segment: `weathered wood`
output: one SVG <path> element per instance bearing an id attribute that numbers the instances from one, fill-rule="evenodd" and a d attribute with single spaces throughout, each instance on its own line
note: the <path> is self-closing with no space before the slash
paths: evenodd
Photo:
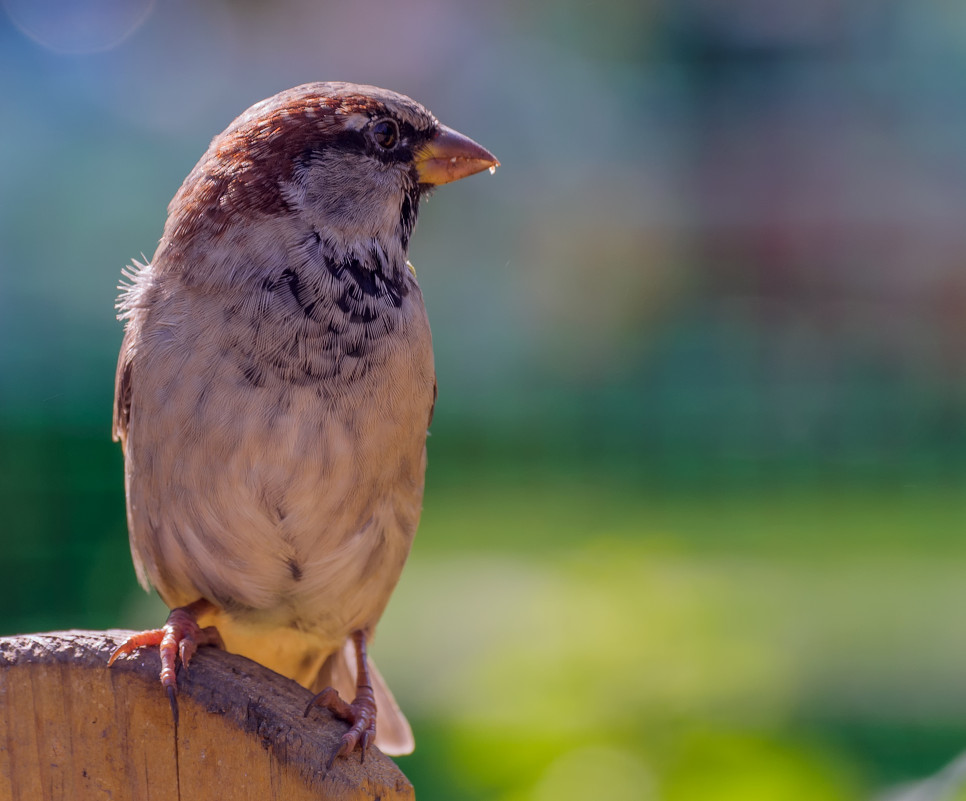
<path id="1" fill-rule="evenodd" d="M 324 767 L 348 726 L 318 708 L 303 718 L 309 691 L 248 659 L 211 648 L 198 649 L 189 671 L 178 669 L 180 718 L 176 734 L 171 709 L 158 680 L 159 660 L 156 649 L 145 649 L 106 668 L 107 656 L 130 632 L 115 630 L 104 632 L 71 631 L 0 638 L 0 800 L 81 801 L 88 799 L 156 799 L 257 801 L 319 799 L 363 801 L 413 799 L 413 788 L 392 761 L 373 747 L 362 764 L 357 754 L 336 760 L 327 774 Z"/>

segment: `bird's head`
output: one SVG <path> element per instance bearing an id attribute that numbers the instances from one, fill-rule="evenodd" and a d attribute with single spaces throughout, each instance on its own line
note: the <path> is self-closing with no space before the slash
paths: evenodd
<path id="1" fill-rule="evenodd" d="M 252 106 L 215 139 L 172 201 L 164 239 L 178 250 L 185 250 L 195 239 L 218 239 L 239 224 L 250 225 L 280 216 L 315 236 L 333 250 L 344 252 L 362 247 L 379 247 L 394 261 L 405 254 L 416 219 L 420 197 L 431 188 L 499 165 L 495 157 L 475 142 L 439 123 L 427 109 L 404 95 L 370 86 L 342 83 L 311 83 L 285 91 Z"/>

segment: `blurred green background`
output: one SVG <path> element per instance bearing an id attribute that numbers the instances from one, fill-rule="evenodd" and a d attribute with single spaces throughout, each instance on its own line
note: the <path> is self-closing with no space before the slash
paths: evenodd
<path id="1" fill-rule="evenodd" d="M 675 801 L 940 798 L 939 780 L 923 784 L 966 747 L 966 581 L 966 4 L 891 0 L 551 2 L 417 3 L 1 0 L 0 22 L 0 634 L 73 627 L 156 626 L 165 610 L 137 587 L 127 548 L 120 450 L 110 439 L 114 363 L 122 334 L 112 308 L 122 266 L 156 247 L 168 201 L 213 136 L 249 104 L 294 84 L 323 78 L 368 82 L 406 92 L 499 155 L 502 169 L 444 189 L 425 204 L 412 250 L 434 327 L 440 386 L 423 522 L 410 563 L 383 623 L 373 652 L 415 725 L 417 752 L 399 761 L 423 799 L 608 799 Z"/>

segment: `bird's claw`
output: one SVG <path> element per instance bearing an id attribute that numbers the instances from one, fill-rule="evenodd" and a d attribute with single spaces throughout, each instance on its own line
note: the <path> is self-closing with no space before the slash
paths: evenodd
<path id="1" fill-rule="evenodd" d="M 360 762 L 364 762 L 367 750 L 375 738 L 376 726 L 376 707 L 371 687 L 360 686 L 356 697 L 351 704 L 345 702 L 334 688 L 327 687 L 312 698 L 306 708 L 304 715 L 307 716 L 314 705 L 326 708 L 336 717 L 350 724 L 350 729 L 341 737 L 341 745 L 328 761 L 326 769 L 330 769 L 336 756 L 348 756 L 358 745 L 361 751 Z"/>
<path id="2" fill-rule="evenodd" d="M 224 649 L 224 643 L 216 628 L 212 626 L 201 628 L 198 624 L 196 616 L 210 606 L 206 600 L 171 610 L 164 627 L 135 634 L 115 648 L 108 661 L 109 668 L 121 656 L 127 655 L 143 647 L 158 646 L 161 660 L 160 681 L 170 700 L 173 714 L 176 724 L 178 719 L 176 670 L 178 659 L 186 669 L 199 645 L 212 645 Z"/>

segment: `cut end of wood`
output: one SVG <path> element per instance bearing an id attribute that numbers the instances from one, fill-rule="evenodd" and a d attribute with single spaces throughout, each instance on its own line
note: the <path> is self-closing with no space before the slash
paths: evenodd
<path id="1" fill-rule="evenodd" d="M 71 631 L 0 638 L 0 723 L 5 729 L 7 748 L 0 748 L 0 798 L 62 799 L 159 797 L 189 799 L 211 798 L 252 799 L 332 799 L 360 801 L 414 799 L 413 788 L 397 766 L 377 749 L 371 747 L 363 763 L 358 753 L 335 759 L 330 770 L 325 768 L 348 726 L 318 708 L 302 717 L 311 693 L 300 685 L 242 657 L 212 648 L 200 648 L 188 669 L 178 669 L 178 726 L 159 680 L 158 649 L 146 649 L 118 659 L 110 669 L 106 663 L 113 649 L 133 633 L 125 630 Z"/>

